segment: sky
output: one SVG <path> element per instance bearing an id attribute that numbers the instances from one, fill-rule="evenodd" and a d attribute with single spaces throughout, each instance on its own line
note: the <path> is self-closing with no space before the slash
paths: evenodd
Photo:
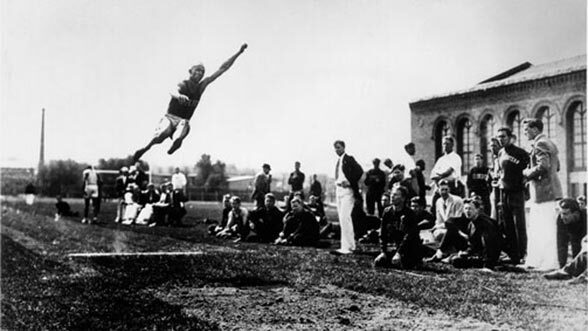
<path id="1" fill-rule="evenodd" d="M 1 55 L 0 165 L 5 166 L 36 166 L 39 156 L 41 108 L 46 108 L 45 160 L 70 159 L 95 164 L 99 158 L 125 157 L 149 141 L 167 108 L 170 90 L 187 77 L 190 65 L 202 62 L 210 75 L 244 43 L 250 45 L 229 71 L 208 86 L 191 121 L 191 131 L 180 150 L 169 156 L 170 139 L 150 150 L 143 159 L 155 167 L 194 165 L 205 152 L 216 160 L 246 168 L 260 168 L 262 163 L 270 163 L 274 172 L 291 172 L 295 160 L 301 161 L 303 172 L 333 174 L 336 161 L 332 143 L 339 138 L 347 142 L 347 152 L 368 168 L 373 158 L 394 158 L 410 139 L 410 101 L 468 87 L 526 61 L 541 64 L 586 53 L 586 1 L 502 0 L 464 1 L 310 0 L 170 0 L 1 0 Z"/>

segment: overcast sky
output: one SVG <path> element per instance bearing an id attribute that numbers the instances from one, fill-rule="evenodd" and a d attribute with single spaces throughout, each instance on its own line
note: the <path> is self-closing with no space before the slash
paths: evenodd
<path id="1" fill-rule="evenodd" d="M 276 172 L 289 171 L 297 159 L 306 173 L 332 173 L 336 162 L 331 142 L 339 138 L 347 141 L 347 151 L 367 166 L 373 157 L 393 157 L 410 138 L 410 100 L 464 88 L 526 61 L 538 64 L 586 53 L 586 1 L 566 1 L 476 1 L 298 0 L 294 1 L 254 0 L 155 1 L 151 0 L 2 0 L 1 107 L 1 160 L 3 166 L 34 166 L 38 163 L 41 109 L 46 108 L 46 160 L 67 158 L 94 163 L 100 158 L 125 157 L 149 140 L 169 101 L 168 91 L 187 76 L 188 67 L 202 61 L 210 75 L 245 42 L 250 46 L 226 74 L 208 87 L 190 124 L 192 129 L 182 148 L 172 156 L 167 155 L 169 140 L 147 152 L 144 159 L 154 165 L 193 165 L 204 152 L 227 163 L 256 168 L 267 161 Z"/>

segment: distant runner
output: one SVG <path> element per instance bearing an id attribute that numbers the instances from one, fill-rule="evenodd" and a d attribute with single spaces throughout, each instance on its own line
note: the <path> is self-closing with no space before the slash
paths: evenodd
<path id="1" fill-rule="evenodd" d="M 100 191 L 102 184 L 101 178 L 96 171 L 93 166 L 88 166 L 83 172 L 83 188 L 84 192 L 83 196 L 85 205 L 84 212 L 84 216 L 81 222 L 84 223 L 88 223 L 97 222 L 97 218 L 100 210 Z M 93 219 L 90 221 L 88 218 L 90 201 L 92 202 L 93 212 Z"/>
<path id="2" fill-rule="evenodd" d="M 189 121 L 195 110 L 206 87 L 230 68 L 239 55 L 241 55 L 247 47 L 247 44 L 243 44 L 238 52 L 230 58 L 214 73 L 210 76 L 203 79 L 205 71 L 204 65 L 200 64 L 192 66 L 189 70 L 190 78 L 178 83 L 178 88 L 171 92 L 171 98 L 166 115 L 161 120 L 151 141 L 145 147 L 141 148 L 134 153 L 134 160 L 137 160 L 154 145 L 162 143 L 167 138 L 174 140 L 167 153 L 171 154 L 181 147 L 183 139 L 187 136 L 190 130 Z"/>

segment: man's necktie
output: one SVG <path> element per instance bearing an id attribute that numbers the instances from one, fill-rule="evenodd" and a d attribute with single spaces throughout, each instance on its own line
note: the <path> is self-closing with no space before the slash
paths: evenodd
<path id="1" fill-rule="evenodd" d="M 339 174 L 339 168 L 341 159 L 339 158 L 336 165 L 335 178 L 337 181 Z"/>

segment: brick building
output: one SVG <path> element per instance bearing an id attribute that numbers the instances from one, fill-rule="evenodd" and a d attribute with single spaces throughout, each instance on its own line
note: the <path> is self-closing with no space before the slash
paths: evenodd
<path id="1" fill-rule="evenodd" d="M 417 148 L 416 159 L 424 159 L 427 165 L 426 175 L 427 177 L 435 161 L 442 153 L 441 138 L 446 134 L 452 135 L 456 140 L 456 151 L 462 157 L 463 165 L 462 171 L 466 174 L 473 165 L 473 157 L 477 152 L 486 156 L 486 161 L 491 157 L 488 148 L 489 139 L 496 134 L 497 129 L 504 126 L 510 127 L 517 138 L 516 144 L 529 151 L 530 145 L 523 133 L 522 120 L 529 117 L 542 118 L 545 127 L 544 132 L 558 145 L 561 168 L 559 174 L 565 194 L 572 196 L 586 193 L 586 108 L 586 54 L 572 58 L 540 65 L 533 65 L 527 62 L 490 78 L 468 89 L 420 99 L 410 103 L 412 139 Z"/>

